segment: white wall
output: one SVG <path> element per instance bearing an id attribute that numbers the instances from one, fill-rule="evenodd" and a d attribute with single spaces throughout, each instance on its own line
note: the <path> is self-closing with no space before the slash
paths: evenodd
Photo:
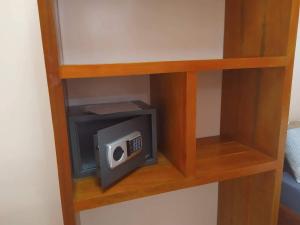
<path id="1" fill-rule="evenodd" d="M 216 206 L 217 198 L 216 191 L 217 193 L 217 185 L 213 184 L 187 189 L 179 191 L 162 194 L 155 196 L 122 203 L 101 208 L 100 210 L 90 210 L 81 214 L 82 225 L 161 225 L 213 225 L 217 224 Z"/>
<path id="2" fill-rule="evenodd" d="M 291 98 L 290 117 L 289 120 L 292 121 L 300 121 L 300 33 L 300 24 L 299 22 L 298 29 L 298 34 L 296 52 L 295 62 L 294 73 L 292 89 Z"/>
<path id="3" fill-rule="evenodd" d="M 149 76 L 145 75 L 144 76 L 122 77 L 109 78 L 93 79 L 77 79 L 68 81 L 68 92 L 69 104 L 72 105 L 91 104 L 96 103 L 127 101 L 139 99 L 148 103 L 150 102 L 150 95 Z"/>
<path id="4" fill-rule="evenodd" d="M 198 75 L 197 91 L 197 113 L 196 136 L 199 138 L 204 137 L 215 136 L 220 134 L 220 128 L 221 106 L 221 101 L 222 79 L 222 73 L 219 71 L 210 72 L 202 73 Z"/>
<path id="5" fill-rule="evenodd" d="M 61 225 L 62 221 L 55 154 L 53 134 L 51 122 L 50 111 L 42 49 L 36 0 L 11 0 L 7 1 L 0 1 L 0 25 L 1 29 L 0 42 L 0 145 L 0 220 L 0 225 Z"/>
<path id="6" fill-rule="evenodd" d="M 179 60 L 210 58 L 222 58 L 219 52 L 223 45 L 218 34 L 223 32 L 224 20 L 224 6 L 225 0 L 84 0 L 59 0 L 62 36 L 62 43 L 64 50 L 64 64 L 79 64 L 150 61 Z"/>

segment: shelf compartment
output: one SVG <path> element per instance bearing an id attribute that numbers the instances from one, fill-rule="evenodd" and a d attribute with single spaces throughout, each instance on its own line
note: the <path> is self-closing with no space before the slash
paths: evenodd
<path id="1" fill-rule="evenodd" d="M 109 64 L 78 65 L 61 65 L 59 69 L 59 75 L 61 79 L 85 78 L 102 77 L 125 76 L 133 75 L 150 74 L 171 73 L 193 71 L 195 72 L 200 71 L 214 70 L 237 69 L 263 68 L 282 67 L 287 66 L 287 59 L 284 55 L 280 57 L 267 57 L 245 58 L 237 58 L 219 59 L 203 60 L 181 61 L 150 62 L 140 63 Z"/>
<path id="2" fill-rule="evenodd" d="M 252 148 L 248 147 L 236 142 L 213 137 L 197 140 L 197 171 L 196 176 L 185 177 L 161 154 L 159 154 L 159 159 L 157 164 L 152 166 L 144 167 L 131 174 L 120 182 L 108 190 L 103 192 L 99 186 L 97 178 L 93 177 L 86 178 L 75 181 L 74 196 L 74 207 L 77 212 L 88 209 L 139 198 L 162 193 L 199 185 L 204 184 L 232 179 L 244 176 L 252 175 L 273 170 L 276 168 L 277 164 L 276 160 Z"/>
<path id="3" fill-rule="evenodd" d="M 222 181 L 229 179 L 256 174 L 261 172 L 266 171 L 272 168 L 276 168 L 276 161 L 271 157 L 255 149 L 239 143 L 240 142 L 232 141 L 229 139 L 223 139 L 219 137 L 208 137 L 210 138 L 199 139 L 197 142 L 197 171 L 196 175 L 198 179 L 206 180 L 207 182 Z"/>

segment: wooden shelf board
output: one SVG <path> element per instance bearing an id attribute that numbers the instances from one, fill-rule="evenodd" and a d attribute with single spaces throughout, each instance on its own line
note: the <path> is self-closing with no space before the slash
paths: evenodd
<path id="1" fill-rule="evenodd" d="M 226 139 L 221 139 L 212 137 L 214 138 L 207 138 L 200 140 L 198 140 L 197 145 L 197 171 L 196 175 L 198 179 L 204 180 L 208 182 L 219 181 L 223 181 L 229 179 L 245 176 L 256 174 L 262 172 L 270 170 L 268 169 L 276 168 L 276 160 L 274 160 L 269 156 L 259 151 L 247 146 L 241 144 L 237 142 Z"/>
<path id="2" fill-rule="evenodd" d="M 267 57 L 245 58 L 237 58 L 219 59 L 203 60 L 181 61 L 150 62 L 140 63 L 109 64 L 85 65 L 61 65 L 59 69 L 59 75 L 61 79 L 87 78 L 100 77 L 127 76 L 147 74 L 173 73 L 178 72 L 194 72 L 210 70 L 238 69 L 257 68 L 282 67 L 287 66 L 287 59 L 284 55 L 279 57 Z"/>
<path id="3" fill-rule="evenodd" d="M 74 191 L 74 207 L 77 212 L 84 210 L 143 197 L 162 193 L 199 185 L 256 174 L 276 169 L 277 165 L 276 161 L 270 157 L 263 154 L 256 150 L 233 141 L 216 141 L 216 138 L 208 138 L 210 139 L 198 140 L 197 147 L 198 151 L 197 160 L 197 173 L 195 177 L 185 177 L 161 154 L 159 154 L 158 161 L 156 165 L 144 167 L 136 171 L 105 192 L 100 189 L 97 178 L 93 177 L 84 178 L 76 181 Z"/>

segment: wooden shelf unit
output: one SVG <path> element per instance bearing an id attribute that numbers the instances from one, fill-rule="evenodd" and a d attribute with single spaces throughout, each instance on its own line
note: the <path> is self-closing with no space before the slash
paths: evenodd
<path id="1" fill-rule="evenodd" d="M 218 225 L 276 225 L 278 212 L 285 139 L 288 119 L 289 104 L 299 10 L 299 0 L 226 0 L 225 15 L 224 59 L 168 62 L 155 62 L 100 65 L 61 65 L 60 34 L 57 15 L 57 0 L 38 0 L 42 36 L 54 131 L 62 208 L 65 225 L 76 225 L 76 216 L 80 211 L 114 203 L 213 182 L 219 182 Z M 159 126 L 160 136 L 159 148 L 161 152 L 158 164 L 142 168 L 131 174 L 115 186 L 105 192 L 100 189 L 95 178 L 91 177 L 76 181 L 72 180 L 69 142 L 67 133 L 65 79 L 139 75 L 150 74 L 151 103 L 158 109 Z M 196 141 L 196 73 L 206 70 L 224 70 L 223 75 L 221 123 L 221 138 L 210 138 Z"/>

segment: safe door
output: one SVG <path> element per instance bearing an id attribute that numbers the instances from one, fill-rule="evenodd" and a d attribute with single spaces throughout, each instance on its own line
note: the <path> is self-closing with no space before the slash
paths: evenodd
<path id="1" fill-rule="evenodd" d="M 105 128 L 98 131 L 94 138 L 96 165 L 96 169 L 97 175 L 100 179 L 101 187 L 105 190 L 139 167 L 145 164 L 147 154 L 151 152 L 152 144 L 152 138 L 150 118 L 146 115 L 145 115 L 135 117 L 123 122 Z"/>

